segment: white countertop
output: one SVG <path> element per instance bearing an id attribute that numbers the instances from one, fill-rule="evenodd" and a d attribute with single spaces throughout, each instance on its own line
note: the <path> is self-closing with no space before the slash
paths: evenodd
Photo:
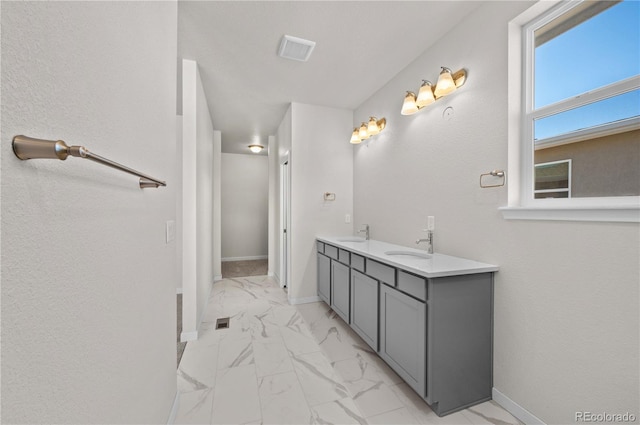
<path id="1" fill-rule="evenodd" d="M 499 271 L 498 266 L 457 257 L 437 253 L 431 254 L 431 258 L 412 258 L 387 255 L 385 252 L 392 251 L 407 251 L 425 254 L 427 251 L 392 244 L 375 240 L 371 240 L 359 242 L 351 241 L 340 241 L 346 237 L 327 237 L 317 236 L 317 240 L 352 252 L 407 271 L 429 278 L 492 272 Z"/>

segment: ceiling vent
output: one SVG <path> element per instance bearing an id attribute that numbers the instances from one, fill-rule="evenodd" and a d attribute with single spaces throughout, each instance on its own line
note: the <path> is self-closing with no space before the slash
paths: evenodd
<path id="1" fill-rule="evenodd" d="M 278 55 L 284 58 L 299 61 L 307 61 L 309 58 L 315 46 L 315 42 L 291 36 L 287 35 L 284 35 L 280 44 Z"/>

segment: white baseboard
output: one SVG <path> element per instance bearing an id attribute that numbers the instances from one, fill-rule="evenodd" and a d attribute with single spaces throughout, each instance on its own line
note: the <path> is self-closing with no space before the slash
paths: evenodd
<path id="1" fill-rule="evenodd" d="M 494 387 L 492 390 L 492 396 L 493 400 L 515 417 L 527 425 L 546 425 L 543 421 L 511 399 L 502 393 Z"/>
<path id="2" fill-rule="evenodd" d="M 315 302 L 321 301 L 321 298 L 318 296 L 312 296 L 314 297 L 294 298 L 289 298 L 289 304 L 293 305 L 310 303 Z"/>
<path id="3" fill-rule="evenodd" d="M 260 256 L 255 256 L 235 257 L 226 257 L 221 259 L 222 262 L 237 261 L 259 260 L 268 259 L 268 255 L 258 255 Z"/>
<path id="4" fill-rule="evenodd" d="M 198 331 L 196 330 L 197 331 L 186 332 L 182 332 L 181 334 L 180 341 L 183 342 L 193 341 L 198 339 Z"/>
<path id="5" fill-rule="evenodd" d="M 221 281 L 223 279 L 222 275 L 214 275 L 214 282 Z"/>
<path id="6" fill-rule="evenodd" d="M 179 396 L 180 393 L 177 390 L 175 395 L 172 407 L 167 421 L 167 425 L 173 425 L 179 408 L 180 397 Z"/>
<path id="7" fill-rule="evenodd" d="M 181 294 L 183 293 L 183 289 L 181 286 L 180 288 L 176 288 L 176 294 Z"/>

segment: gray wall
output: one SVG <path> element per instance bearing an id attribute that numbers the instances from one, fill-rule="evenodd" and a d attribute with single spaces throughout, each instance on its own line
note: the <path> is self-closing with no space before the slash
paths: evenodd
<path id="1" fill-rule="evenodd" d="M 183 299 L 183 340 L 196 339 L 198 329 L 208 301 L 214 279 L 214 263 L 216 253 L 214 249 L 214 237 L 220 237 L 214 234 L 214 177 L 215 171 L 213 167 L 220 149 L 220 135 L 213 128 L 205 94 L 196 62 L 189 60 L 183 60 L 183 113 L 182 162 L 181 166 L 182 186 L 182 277 Z"/>
<path id="2" fill-rule="evenodd" d="M 352 111 L 343 109 L 293 103 L 291 107 L 291 164 L 290 168 L 291 180 L 291 282 L 288 292 L 290 302 L 295 303 L 317 298 L 316 275 L 316 260 L 315 239 L 316 235 L 338 235 L 351 234 L 353 230 L 353 223 L 345 223 L 345 214 L 353 214 L 353 152 L 348 140 L 353 128 L 351 124 L 353 117 Z M 335 194 L 335 201 L 325 201 L 323 195 L 327 191 Z M 319 122 L 323 122 L 323 126 L 315 126 Z"/>
<path id="3" fill-rule="evenodd" d="M 500 265 L 495 282 L 494 388 L 548 424 L 574 423 L 576 411 L 639 413 L 639 280 L 640 234 L 637 224 L 589 222 L 505 221 L 497 208 L 507 204 L 507 188 L 479 189 L 479 175 L 494 169 L 507 169 L 507 23 L 527 7 L 525 2 L 495 2 L 484 5 L 432 46 L 354 112 L 354 126 L 372 114 L 387 117 L 387 128 L 373 141 L 354 148 L 354 206 L 356 223 L 369 222 L 373 238 L 411 247 L 420 235 L 428 215 L 435 215 L 435 251 Z M 405 90 L 417 90 L 423 78 L 435 80 L 441 66 L 468 69 L 467 85 L 412 117 L 399 115 Z M 455 110 L 452 119 L 443 118 L 444 109 L 450 105 Z"/>
<path id="4" fill-rule="evenodd" d="M 176 78 L 176 3 L 95 2 L 2 2 L 2 117 L 1 121 L 2 235 L 2 421 L 8 423 L 166 423 L 176 390 L 175 321 L 176 243 L 165 243 L 165 221 L 175 220 Z M 19 161 L 11 151 L 11 138 L 17 134 L 65 140 L 70 144 L 85 144 L 90 150 L 167 181 L 168 187 L 140 190 L 134 177 L 83 159 Z"/>
<path id="5" fill-rule="evenodd" d="M 289 229 L 290 245 L 290 279 L 288 293 L 290 303 L 308 302 L 317 300 L 315 239 L 316 235 L 350 235 L 353 230 L 353 222 L 345 224 L 345 215 L 353 213 L 353 152 L 347 138 L 353 130 L 351 123 L 353 118 L 352 111 L 348 110 L 296 103 L 292 103 L 279 126 L 273 145 L 269 149 L 273 188 L 271 195 L 275 203 L 273 210 L 277 218 L 272 223 L 271 231 L 275 236 L 271 249 L 278 255 L 276 262 L 270 257 L 269 269 L 280 279 L 281 224 L 280 220 L 282 197 L 280 166 L 289 154 L 291 187 L 291 225 Z M 335 201 L 324 201 L 324 192 L 336 193 Z M 317 122 L 326 123 L 320 129 L 313 124 Z M 316 128 L 311 133 L 308 128 Z"/>
<path id="6" fill-rule="evenodd" d="M 269 182 L 268 157 L 264 155 L 252 155 L 223 153 L 221 163 L 221 175 L 222 259 L 255 259 L 255 257 L 268 257 L 268 210 Z"/>

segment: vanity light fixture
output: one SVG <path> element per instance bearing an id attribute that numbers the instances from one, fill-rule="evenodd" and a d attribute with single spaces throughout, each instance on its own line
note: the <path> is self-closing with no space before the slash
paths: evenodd
<path id="1" fill-rule="evenodd" d="M 424 80 L 419 90 L 417 98 L 414 92 L 407 91 L 402 107 L 401 115 L 411 115 L 417 112 L 426 106 L 430 105 L 440 98 L 453 92 L 460 87 L 466 82 L 466 71 L 462 69 L 454 73 L 447 67 L 442 67 L 436 86 L 434 88 L 429 80 Z"/>
<path id="2" fill-rule="evenodd" d="M 386 119 L 382 117 L 379 121 L 376 117 L 371 116 L 368 122 L 362 122 L 360 127 L 356 127 L 351 135 L 350 144 L 358 144 L 367 139 L 380 133 L 386 126 Z"/>
<path id="3" fill-rule="evenodd" d="M 361 140 L 359 136 L 359 128 L 355 127 L 351 137 L 350 142 L 352 144 L 357 144 L 361 143 Z"/>
<path id="4" fill-rule="evenodd" d="M 419 90 L 418 96 L 416 100 L 416 106 L 420 108 L 427 106 L 435 102 L 435 99 L 431 82 L 427 80 L 422 80 L 423 82 Z"/>
<path id="5" fill-rule="evenodd" d="M 368 127 L 366 123 L 364 122 L 363 121 L 359 129 L 359 137 L 361 141 L 364 140 L 368 139 L 370 136 L 368 132 Z"/>
<path id="6" fill-rule="evenodd" d="M 248 146 L 252 153 L 260 153 L 264 147 L 264 146 L 257 144 L 253 144 Z"/>
<path id="7" fill-rule="evenodd" d="M 411 115 L 419 111 L 416 101 L 416 94 L 410 91 L 407 91 L 405 97 L 402 108 L 401 113 L 403 115 Z"/>
<path id="8" fill-rule="evenodd" d="M 436 87 L 434 91 L 434 96 L 441 97 L 449 94 L 456 90 L 457 88 L 453 79 L 452 74 L 450 69 L 445 67 L 441 67 L 442 69 L 437 82 Z"/>
<path id="9" fill-rule="evenodd" d="M 380 133 L 381 129 L 377 122 L 376 118 L 371 116 L 367 126 L 367 131 L 370 136 L 376 135 Z"/>

